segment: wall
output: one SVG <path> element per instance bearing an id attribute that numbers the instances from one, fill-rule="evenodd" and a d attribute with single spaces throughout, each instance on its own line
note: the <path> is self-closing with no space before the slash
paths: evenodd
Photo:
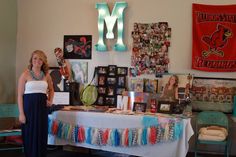
<path id="1" fill-rule="evenodd" d="M 53 53 L 54 47 L 63 47 L 63 35 L 93 35 L 93 41 L 92 60 L 88 60 L 89 64 L 89 80 L 91 77 L 95 66 L 100 65 L 116 64 L 120 66 L 130 66 L 131 62 L 130 60 L 132 43 L 131 32 L 133 29 L 133 22 L 148 23 L 167 21 L 172 29 L 171 46 L 169 52 L 170 62 L 169 71 L 177 73 L 191 73 L 196 75 L 194 76 L 223 77 L 230 78 L 235 76 L 235 72 L 231 73 L 213 73 L 197 71 L 191 69 L 191 58 L 192 16 L 191 18 L 192 3 L 219 4 L 231 4 L 235 3 L 235 0 L 185 0 L 178 1 L 168 0 L 149 0 L 145 1 L 137 0 L 126 0 L 128 6 L 125 11 L 125 42 L 128 46 L 128 51 L 121 53 L 112 51 L 111 48 L 113 41 L 108 41 L 108 46 L 110 43 L 110 51 L 106 52 L 96 52 L 94 46 L 98 40 L 97 19 L 98 13 L 94 6 L 98 2 L 105 2 L 100 0 L 49 0 L 18 0 L 18 25 L 17 48 L 16 55 L 17 59 L 16 64 L 16 78 L 18 78 L 23 69 L 27 66 L 31 52 L 36 49 L 41 49 L 46 52 L 51 66 L 57 66 L 56 59 Z M 114 0 L 109 0 L 108 3 L 111 9 L 116 1 Z"/>
<path id="2" fill-rule="evenodd" d="M 16 21 L 17 15 L 17 4 L 16 0 L 1 0 L 0 3 L 0 68 L 0 103 L 13 103 L 15 102 L 16 80 L 15 70 L 17 69 L 15 67 L 16 63 L 16 33 L 17 19 Z"/>

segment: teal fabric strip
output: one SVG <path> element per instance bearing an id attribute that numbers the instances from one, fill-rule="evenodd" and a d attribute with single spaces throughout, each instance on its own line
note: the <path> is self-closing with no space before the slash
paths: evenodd
<path id="1" fill-rule="evenodd" d="M 143 116 L 142 121 L 142 125 L 145 127 L 157 126 L 158 124 L 158 118 L 153 116 Z"/>

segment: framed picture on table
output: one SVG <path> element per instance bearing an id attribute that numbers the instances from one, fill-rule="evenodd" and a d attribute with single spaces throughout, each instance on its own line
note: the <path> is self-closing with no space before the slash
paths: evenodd
<path id="1" fill-rule="evenodd" d="M 173 112 L 173 108 L 176 103 L 177 102 L 165 101 L 158 101 L 158 105 L 157 112 L 160 113 L 166 113 L 171 114 Z"/>
<path id="2" fill-rule="evenodd" d="M 135 102 L 134 101 L 133 110 L 135 112 L 146 112 L 146 109 L 147 103 Z"/>

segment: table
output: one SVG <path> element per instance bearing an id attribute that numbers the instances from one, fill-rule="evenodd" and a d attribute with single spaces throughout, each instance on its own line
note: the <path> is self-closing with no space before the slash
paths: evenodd
<path id="1" fill-rule="evenodd" d="M 193 134 L 193 130 L 189 118 L 187 119 L 183 119 L 183 125 L 182 136 L 178 140 L 172 141 L 161 142 L 161 143 L 136 146 L 128 147 L 115 146 L 105 145 L 104 146 L 98 145 L 94 145 L 86 143 L 87 142 L 81 143 L 76 143 L 69 140 L 61 139 L 54 136 L 50 134 L 48 136 L 48 144 L 55 145 L 68 145 L 79 146 L 88 148 L 108 151 L 127 154 L 131 155 L 149 157 L 155 157 L 161 154 L 162 157 L 185 157 L 188 151 L 189 146 L 188 142 L 190 138 Z M 123 115 L 107 113 L 90 112 L 72 111 L 56 111 L 49 116 L 49 118 L 58 120 L 66 123 L 77 124 L 83 125 L 84 127 L 107 128 L 139 128 L 143 127 L 142 120 L 143 117 L 139 115 Z"/>

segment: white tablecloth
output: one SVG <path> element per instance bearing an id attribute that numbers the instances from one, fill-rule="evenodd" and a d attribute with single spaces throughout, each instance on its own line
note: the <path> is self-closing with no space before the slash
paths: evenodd
<path id="1" fill-rule="evenodd" d="M 77 146 L 108 151 L 116 152 L 121 153 L 132 155 L 147 157 L 154 157 L 158 156 L 165 157 L 185 157 L 188 151 L 189 146 L 188 142 L 190 138 L 193 134 L 193 130 L 190 123 L 190 119 L 183 119 L 183 134 L 179 140 L 167 142 L 160 143 L 152 145 L 136 146 L 128 147 L 102 146 L 98 146 L 85 143 L 74 143 L 71 141 L 60 139 L 54 136 L 50 135 L 48 137 L 48 144 L 57 145 L 68 145 L 66 144 Z M 122 115 L 106 113 L 89 112 L 67 111 L 58 111 L 49 116 L 51 118 L 56 119 L 67 123 L 83 125 L 84 127 L 105 128 L 142 128 L 142 116 L 134 115 Z"/>

